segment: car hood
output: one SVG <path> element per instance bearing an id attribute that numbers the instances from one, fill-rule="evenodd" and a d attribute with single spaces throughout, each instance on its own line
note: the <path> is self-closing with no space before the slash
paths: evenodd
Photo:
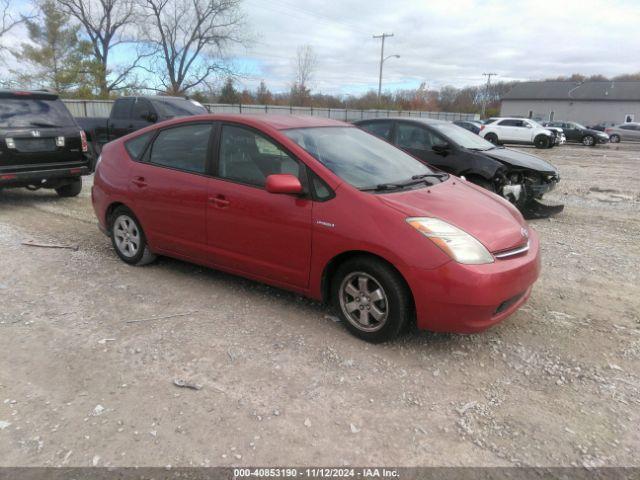
<path id="1" fill-rule="evenodd" d="M 587 129 L 583 130 L 584 133 L 593 135 L 598 136 L 598 135 L 603 136 L 601 135 L 606 135 L 608 136 L 605 132 L 592 129 Z"/>
<path id="2" fill-rule="evenodd" d="M 393 193 L 377 195 L 378 199 L 384 204 L 398 211 L 407 217 L 435 217 L 454 225 L 477 238 L 489 251 L 494 252 L 512 248 L 523 244 L 525 240 L 523 234 L 526 224 L 517 209 L 507 201 L 496 195 L 458 178 L 452 177 L 447 181 L 430 187 Z"/>
<path id="3" fill-rule="evenodd" d="M 552 173 L 557 173 L 557 169 L 552 165 L 539 157 L 526 153 L 520 151 L 507 148 L 496 148 L 480 152 L 505 164 L 517 167 L 521 167 L 541 172 Z"/>

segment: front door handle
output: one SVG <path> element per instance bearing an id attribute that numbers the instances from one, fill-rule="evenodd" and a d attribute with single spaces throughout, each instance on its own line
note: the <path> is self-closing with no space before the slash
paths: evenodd
<path id="1" fill-rule="evenodd" d="M 218 208 L 226 208 L 229 206 L 230 202 L 226 198 L 224 195 L 218 195 L 210 197 L 209 198 L 209 203 L 213 205 Z"/>
<path id="2" fill-rule="evenodd" d="M 143 188 L 147 186 L 147 184 L 144 177 L 138 176 L 136 177 L 134 177 L 134 179 L 132 181 L 133 184 L 140 188 Z"/>

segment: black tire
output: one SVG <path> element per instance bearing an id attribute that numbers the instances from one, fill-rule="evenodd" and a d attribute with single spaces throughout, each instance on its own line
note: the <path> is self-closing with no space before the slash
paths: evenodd
<path id="1" fill-rule="evenodd" d="M 411 322 L 413 318 L 413 304 L 411 295 L 406 284 L 398 272 L 386 262 L 375 258 L 364 256 L 360 256 L 349 259 L 340 266 L 333 277 L 331 287 L 331 294 L 332 302 L 346 327 L 354 336 L 371 343 L 379 343 L 391 340 L 398 336 Z M 360 288 L 361 277 L 366 279 L 366 285 L 364 289 L 366 297 L 357 298 L 349 293 L 348 283 L 353 287 L 356 282 Z M 371 320 L 369 328 L 357 320 L 363 318 L 363 314 Z M 374 312 L 384 313 L 384 319 L 380 321 L 376 320 Z M 349 305 L 356 305 L 353 310 L 349 313 Z M 383 298 L 375 301 L 374 296 Z"/>
<path id="2" fill-rule="evenodd" d="M 120 205 L 113 213 L 110 218 L 109 231 L 113 246 L 118 256 L 126 263 L 137 266 L 146 265 L 153 262 L 157 257 L 149 249 L 144 232 L 136 216 L 126 207 Z M 136 249 L 123 246 L 127 244 L 130 245 L 136 244 Z M 131 226 L 126 228 L 120 228 L 125 225 Z"/>
<path id="3" fill-rule="evenodd" d="M 81 193 L 82 189 L 82 178 L 80 177 L 75 179 L 70 183 L 62 186 L 55 189 L 56 193 L 61 197 L 73 197 L 77 196 Z"/>
<path id="4" fill-rule="evenodd" d="M 589 146 L 593 147 L 596 146 L 596 142 L 597 143 L 593 135 L 586 135 L 582 138 L 581 143 L 585 146 Z"/>
<path id="5" fill-rule="evenodd" d="M 492 192 L 495 192 L 495 188 L 493 184 L 488 180 L 482 177 L 475 175 L 470 176 L 466 177 L 468 181 L 482 188 Z"/>
<path id="6" fill-rule="evenodd" d="M 543 149 L 549 148 L 550 142 L 550 138 L 546 135 L 538 135 L 534 140 L 534 144 L 536 148 Z"/>
<path id="7" fill-rule="evenodd" d="M 610 143 L 619 143 L 621 140 L 620 136 L 617 134 L 612 134 L 609 139 Z"/>
<path id="8" fill-rule="evenodd" d="M 491 143 L 495 145 L 499 145 L 499 140 L 496 134 L 494 133 L 488 133 L 484 138 Z"/>

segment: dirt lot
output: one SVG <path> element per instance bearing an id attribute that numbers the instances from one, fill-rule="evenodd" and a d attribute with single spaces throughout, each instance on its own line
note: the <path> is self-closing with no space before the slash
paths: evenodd
<path id="1" fill-rule="evenodd" d="M 78 466 L 91 465 L 406 465 L 640 465 L 640 148 L 623 145 L 592 148 L 569 146 L 536 152 L 560 167 L 563 180 L 549 200 L 564 202 L 567 210 L 558 218 L 531 222 L 542 238 L 543 272 L 526 307 L 489 332 L 472 336 L 415 333 L 389 344 L 374 347 L 357 340 L 331 319 L 325 307 L 290 293 L 167 258 L 147 268 L 130 268 L 115 257 L 107 238 L 96 229 L 87 187 L 80 198 L 60 199 L 50 192 L 5 191 L 0 198 L 0 465 Z M 78 244 L 79 251 L 43 249 L 20 245 L 25 240 Z M 202 390 L 180 389 L 173 384 L 174 378 L 202 384 Z"/>

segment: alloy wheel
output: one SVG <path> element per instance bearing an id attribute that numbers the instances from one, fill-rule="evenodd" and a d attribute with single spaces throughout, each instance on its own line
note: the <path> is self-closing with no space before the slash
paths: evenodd
<path id="1" fill-rule="evenodd" d="M 387 321 L 389 313 L 388 298 L 381 284 L 372 276 L 364 272 L 352 272 L 343 279 L 339 289 L 339 300 L 342 311 L 349 322 L 358 329 L 367 332 L 379 331 Z"/>
<path id="2" fill-rule="evenodd" d="M 113 233 L 116 246 L 122 255 L 129 258 L 134 257 L 139 251 L 141 244 L 141 234 L 137 225 L 133 219 L 127 215 L 124 214 L 117 217 L 114 223 L 113 229 Z"/>

